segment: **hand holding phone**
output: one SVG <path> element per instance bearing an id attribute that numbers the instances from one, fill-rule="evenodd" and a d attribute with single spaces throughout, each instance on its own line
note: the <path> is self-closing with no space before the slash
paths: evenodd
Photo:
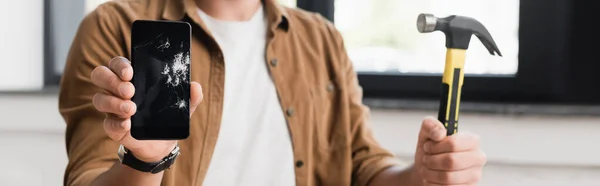
<path id="1" fill-rule="evenodd" d="M 176 145 L 176 139 L 158 140 L 138 140 L 131 135 L 132 133 L 131 117 L 137 112 L 137 105 L 131 99 L 134 95 L 136 91 L 133 84 L 130 82 L 134 76 L 134 71 L 130 61 L 123 57 L 116 57 L 109 61 L 108 66 L 100 66 L 95 68 L 91 74 L 91 81 L 101 89 L 93 96 L 93 104 L 96 109 L 101 112 L 106 113 L 106 117 L 103 124 L 105 132 L 111 139 L 121 144 L 132 152 L 137 159 L 147 162 L 155 162 L 160 160 L 168 154 Z M 203 98 L 200 84 L 193 82 L 189 82 L 189 109 L 188 118 L 192 114 Z"/>

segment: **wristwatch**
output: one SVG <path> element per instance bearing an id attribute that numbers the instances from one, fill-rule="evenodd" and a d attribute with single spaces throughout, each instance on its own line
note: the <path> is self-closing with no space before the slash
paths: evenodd
<path id="1" fill-rule="evenodd" d="M 149 172 L 155 174 L 169 168 L 174 162 L 176 158 L 180 153 L 179 150 L 179 146 L 177 146 L 165 157 L 161 160 L 157 162 L 145 162 L 138 159 L 126 148 L 121 144 L 118 151 L 118 155 L 121 163 L 139 171 L 144 172 Z"/>

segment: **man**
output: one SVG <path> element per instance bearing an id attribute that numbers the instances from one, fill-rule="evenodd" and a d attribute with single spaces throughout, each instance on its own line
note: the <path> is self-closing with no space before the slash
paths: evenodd
<path id="1" fill-rule="evenodd" d="M 413 165 L 402 164 L 376 142 L 367 121 L 368 110 L 361 103 L 362 96 L 355 72 L 344 48 L 341 36 L 331 23 L 317 14 L 282 7 L 269 0 L 130 0 L 111 2 L 101 5 L 83 20 L 72 46 L 62 81 L 60 97 L 60 110 L 67 124 L 66 141 L 69 159 L 64 181 L 64 185 L 143 185 L 187 186 L 196 185 L 219 186 L 237 185 L 310 186 L 332 185 L 415 186 L 477 186 L 486 157 L 479 149 L 477 137 L 463 132 L 446 138 L 444 126 L 433 118 L 426 118 L 422 124 Z M 177 141 L 137 141 L 129 135 L 130 118 L 136 111 L 136 106 L 130 99 L 136 90 L 130 82 L 133 72 L 129 61 L 130 53 L 131 23 L 137 19 L 188 21 L 192 26 L 192 74 L 190 110 L 192 117 L 189 139 Z M 120 145 L 128 149 L 129 158 L 137 160 L 139 164 L 121 163 L 116 153 Z M 152 173 L 139 167 L 156 165 L 163 160 L 171 160 L 175 155 L 174 150 L 179 149 L 180 154 L 171 166 L 155 166 Z"/>

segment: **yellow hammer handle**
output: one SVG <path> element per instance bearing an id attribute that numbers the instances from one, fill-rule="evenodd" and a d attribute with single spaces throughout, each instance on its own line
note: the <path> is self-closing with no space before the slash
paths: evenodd
<path id="1" fill-rule="evenodd" d="M 464 71 L 463 71 L 465 60 L 466 50 L 462 49 L 454 49 L 451 48 L 447 49 L 444 73 L 442 77 L 442 97 L 440 104 L 438 115 L 438 120 L 446 127 L 448 136 L 452 135 L 458 132 L 458 121 L 461 92 L 464 78 Z"/>

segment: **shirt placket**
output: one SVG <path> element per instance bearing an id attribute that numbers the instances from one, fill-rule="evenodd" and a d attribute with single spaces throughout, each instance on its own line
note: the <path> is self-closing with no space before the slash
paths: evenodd
<path id="1" fill-rule="evenodd" d="M 207 86 L 209 86 L 207 94 L 204 98 L 203 102 L 208 102 L 207 122 L 200 125 L 206 127 L 203 134 L 203 142 L 200 160 L 200 164 L 197 171 L 197 178 L 194 184 L 198 186 L 202 185 L 209 167 L 218 137 L 218 134 L 220 129 L 224 97 L 225 65 L 224 56 L 219 46 L 212 36 L 207 32 L 205 27 L 200 24 L 198 24 L 203 31 L 198 37 L 203 39 L 194 40 L 205 46 L 203 48 L 209 56 L 205 58 L 210 60 L 208 82 Z"/>
<path id="2" fill-rule="evenodd" d="M 297 186 L 306 185 L 307 169 L 304 162 L 306 157 L 300 145 L 304 145 L 301 143 L 301 135 L 296 127 L 297 125 L 297 117 L 298 113 L 293 104 L 294 104 L 292 100 L 285 96 L 289 94 L 287 89 L 283 88 L 283 84 L 292 82 L 285 82 L 284 77 L 285 70 L 283 69 L 286 65 L 282 55 L 280 57 L 274 49 L 273 44 L 282 35 L 275 34 L 281 30 L 273 30 L 267 43 L 266 54 L 267 64 L 271 78 L 275 86 L 280 103 L 286 117 L 285 117 L 289 132 L 293 148 L 296 183 Z"/>
<path id="3" fill-rule="evenodd" d="M 222 114 L 224 93 L 224 83 L 225 71 L 224 58 L 221 51 L 214 51 L 215 54 L 211 54 L 211 58 L 210 83 L 209 102 L 210 108 L 209 106 L 208 122 L 206 126 L 204 142 L 202 154 L 201 163 L 199 174 L 202 178 L 196 185 L 201 185 L 211 160 L 218 136 Z"/>

